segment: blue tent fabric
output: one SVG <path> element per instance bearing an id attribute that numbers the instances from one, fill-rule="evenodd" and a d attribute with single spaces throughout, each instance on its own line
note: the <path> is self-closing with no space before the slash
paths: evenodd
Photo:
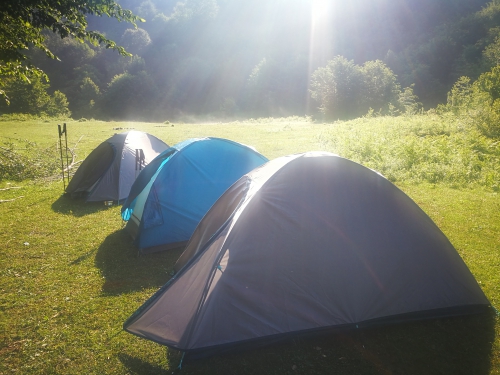
<path id="1" fill-rule="evenodd" d="M 145 169 L 141 172 L 132 186 L 130 193 L 126 201 L 122 207 L 122 216 L 123 220 L 127 221 L 129 220 L 133 210 L 135 200 L 139 194 L 143 191 L 146 186 L 157 172 L 157 171 L 173 154 L 177 152 L 175 146 L 169 148 L 160 154 L 150 163 L 150 167 Z"/>
<path id="2" fill-rule="evenodd" d="M 146 200 L 145 211 L 143 217 L 143 228 L 146 229 L 162 225 L 164 224 L 164 222 L 160 202 L 158 198 L 158 193 L 157 195 L 156 190 L 153 186 L 150 193 L 151 199 Z"/>
<path id="3" fill-rule="evenodd" d="M 199 222 L 217 199 L 237 180 L 245 174 L 269 160 L 248 146 L 228 140 L 219 138 L 197 138 L 184 141 L 161 153 L 143 170 L 132 187 L 129 197 L 122 208 L 122 218 L 128 221 L 127 226 L 141 252 L 151 252 L 181 246 L 187 242 Z"/>

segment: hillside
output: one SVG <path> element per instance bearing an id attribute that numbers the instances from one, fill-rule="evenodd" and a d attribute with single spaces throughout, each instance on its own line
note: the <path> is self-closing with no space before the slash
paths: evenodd
<path id="1" fill-rule="evenodd" d="M 49 60 L 41 53 L 33 53 L 33 58 L 47 73 L 51 80 L 50 93 L 59 90 L 67 96 L 73 117 L 157 119 L 174 118 L 189 115 L 221 118 L 275 116 L 314 114 L 319 106 L 309 97 L 310 74 L 339 54 L 358 64 L 371 60 L 382 60 L 397 76 L 402 87 L 414 86 L 415 93 L 427 109 L 446 101 L 446 94 L 459 76 L 465 74 L 475 78 L 495 64 L 484 58 L 483 49 L 495 42 L 500 24 L 499 5 L 481 0 L 430 0 L 420 1 L 356 0 L 343 5 L 322 0 L 264 1 L 243 2 L 234 0 L 189 0 L 181 2 L 153 0 L 121 0 L 121 4 L 137 13 L 146 20 L 138 29 L 104 18 L 90 18 L 90 27 L 104 32 L 135 55 L 134 59 L 122 58 L 112 51 L 83 45 L 48 35 L 49 46 L 61 61 Z"/>

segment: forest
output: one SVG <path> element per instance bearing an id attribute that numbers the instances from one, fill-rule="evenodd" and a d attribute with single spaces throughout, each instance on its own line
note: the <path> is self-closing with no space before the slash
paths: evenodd
<path id="1" fill-rule="evenodd" d="M 208 0 L 165 1 L 161 0 L 120 0 L 118 4 L 145 19 L 136 26 L 104 17 L 89 17 L 89 29 L 98 30 L 125 48 L 133 56 L 125 57 L 104 47 L 94 46 L 47 31 L 45 35 L 47 45 L 58 59 L 48 59 L 44 52 L 36 49 L 28 51 L 29 58 L 47 74 L 48 83 L 42 77 L 28 82 L 11 79 L 2 80 L 0 88 L 13 100 L 0 103 L 0 114 L 21 113 L 34 115 L 65 116 L 82 119 L 165 121 L 169 119 L 202 120 L 293 116 L 310 116 L 319 120 L 353 119 L 368 114 L 398 115 L 430 110 L 471 109 L 478 103 L 491 105 L 483 116 L 495 116 L 494 104 L 498 87 L 496 65 L 500 58 L 500 1 L 468 0 L 355 0 L 346 4 L 321 0 L 264 1 Z"/>

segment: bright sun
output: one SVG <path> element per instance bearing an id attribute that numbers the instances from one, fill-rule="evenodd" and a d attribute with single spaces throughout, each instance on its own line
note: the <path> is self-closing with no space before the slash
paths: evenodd
<path id="1" fill-rule="evenodd" d="M 330 29 L 331 25 L 328 21 L 332 11 L 332 0 L 311 0 L 311 20 L 309 61 L 310 63 L 310 69 L 315 69 L 318 63 L 323 63 L 327 55 L 327 47 L 329 44 Z"/>
<path id="2" fill-rule="evenodd" d="M 332 0 L 312 0 L 312 19 L 313 27 L 321 27 L 324 22 L 325 22 L 330 11 Z"/>

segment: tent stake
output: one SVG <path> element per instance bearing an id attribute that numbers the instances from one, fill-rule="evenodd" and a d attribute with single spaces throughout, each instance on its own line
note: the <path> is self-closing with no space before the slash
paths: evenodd
<path id="1" fill-rule="evenodd" d="M 182 365 L 184 358 L 186 352 L 183 352 L 180 362 L 177 368 L 177 370 L 181 370 L 182 369 Z"/>

